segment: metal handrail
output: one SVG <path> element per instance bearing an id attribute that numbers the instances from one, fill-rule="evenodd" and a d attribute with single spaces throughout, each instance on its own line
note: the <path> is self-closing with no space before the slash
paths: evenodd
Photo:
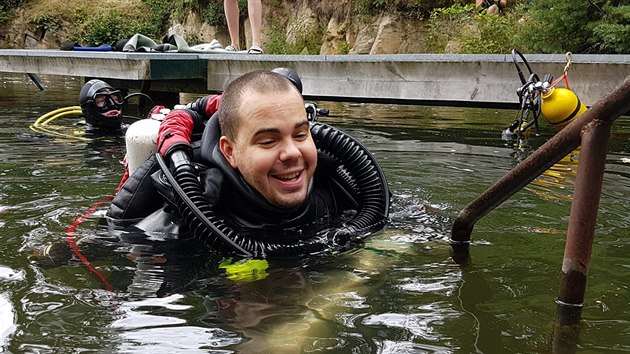
<path id="1" fill-rule="evenodd" d="M 554 331 L 552 353 L 572 353 L 576 350 L 587 279 L 603 179 L 606 156 L 612 123 L 621 115 L 630 111 L 630 75 L 611 93 L 596 103 L 578 118 L 563 129 L 462 210 L 454 221 L 451 240 L 454 260 L 461 265 L 469 262 L 469 249 L 471 233 L 475 223 L 484 216 L 579 146 L 581 146 L 564 254 L 559 295 L 556 302 L 557 322 Z"/>
<path id="2" fill-rule="evenodd" d="M 459 250 L 466 249 L 470 241 L 472 231 L 476 222 L 540 175 L 580 145 L 582 129 L 588 124 L 595 120 L 611 122 L 630 110 L 630 75 L 613 92 L 598 101 L 577 119 L 556 134 L 544 144 L 494 184 L 462 210 L 455 219 L 452 229 L 451 244 Z"/>

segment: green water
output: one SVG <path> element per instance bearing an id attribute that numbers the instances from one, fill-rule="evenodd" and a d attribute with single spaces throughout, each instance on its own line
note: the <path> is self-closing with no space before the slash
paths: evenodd
<path id="1" fill-rule="evenodd" d="M 63 246 L 67 228 L 92 205 L 114 192 L 123 171 L 124 142 L 121 138 L 102 141 L 71 140 L 31 131 L 28 126 L 43 114 L 61 107 L 75 105 L 82 82 L 76 78 L 43 77 L 48 90 L 40 93 L 25 76 L 1 74 L 0 95 L 0 352 L 23 353 L 117 352 L 132 353 L 551 353 L 561 265 L 576 164 L 569 161 L 558 165 L 481 220 L 474 229 L 470 265 L 461 269 L 450 257 L 449 237 L 452 219 L 466 205 L 519 162 L 527 154 L 505 146 L 499 132 L 515 118 L 514 111 L 453 108 L 347 104 L 319 102 L 334 114 L 324 120 L 355 136 L 374 153 L 386 173 L 394 197 L 389 228 L 370 237 L 364 247 L 332 257 L 300 261 L 271 261 L 266 278 L 255 281 L 233 281 L 217 268 L 217 260 L 205 258 L 204 252 L 191 251 L 168 243 L 121 243 L 97 225 L 104 206 L 76 229 L 76 238 L 85 239 L 81 247 L 112 290 L 76 258 L 56 264 L 32 258 L 33 252 L 52 242 Z M 630 207 L 627 196 L 630 189 L 630 118 L 622 117 L 614 124 L 578 342 L 577 353 L 613 353 L 630 351 L 630 294 L 627 283 L 630 275 Z M 81 130 L 74 117 L 56 121 L 58 130 L 69 135 Z M 552 128 L 543 124 L 542 135 L 529 141 L 534 149 L 552 135 Z"/>

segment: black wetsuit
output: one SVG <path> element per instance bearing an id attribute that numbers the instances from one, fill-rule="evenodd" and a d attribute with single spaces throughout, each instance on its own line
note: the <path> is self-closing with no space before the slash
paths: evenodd
<path id="1" fill-rule="evenodd" d="M 204 196 L 208 203 L 226 223 L 240 232 L 244 232 L 256 238 L 264 236 L 268 238 L 307 237 L 318 229 L 334 227 L 346 216 L 352 216 L 359 206 L 352 196 L 356 192 L 351 185 L 338 178 L 333 178 L 340 163 L 323 154 L 318 154 L 318 164 L 305 202 L 299 207 L 292 209 L 279 208 L 268 203 L 263 196 L 246 183 L 240 174 L 234 170 L 224 161 L 217 161 L 201 158 L 201 148 L 195 148 L 194 159 L 197 165 Z M 168 234 L 190 233 L 187 225 L 183 224 L 177 208 L 177 201 L 173 190 L 165 180 L 154 156 L 143 164 L 129 179 L 114 198 L 107 213 L 110 224 L 125 227 L 132 226 L 139 230 L 153 234 L 157 232 Z"/>
<path id="2" fill-rule="evenodd" d="M 316 123 L 314 139 L 318 148 L 318 164 L 305 202 L 296 209 L 284 209 L 272 205 L 235 170 L 229 165 L 218 148 L 220 130 L 217 116 L 204 123 L 210 112 L 211 100 L 205 98 L 185 109 L 171 112 L 161 124 L 159 141 L 161 155 L 168 156 L 172 146 L 188 149 L 190 136 L 200 132 L 204 126 L 202 138 L 193 145 L 192 153 L 201 184 L 199 195 L 195 199 L 203 198 L 203 207 L 211 209 L 212 216 L 245 249 L 252 254 L 284 254 L 296 252 L 310 252 L 314 243 L 325 244 L 345 242 L 356 237 L 361 238 L 384 227 L 387 220 L 390 195 L 384 175 L 367 150 L 348 136 L 327 126 Z M 208 236 L 210 228 L 191 220 L 190 208 L 183 207 L 182 200 L 167 181 L 154 156 L 137 169 L 114 198 L 107 213 L 109 223 L 117 226 L 132 227 L 153 237 L 159 234 L 162 238 L 174 235 L 193 235 L 212 248 L 216 240 Z M 316 136 L 320 138 L 321 146 L 317 143 Z M 340 161 L 344 155 L 347 161 Z"/>

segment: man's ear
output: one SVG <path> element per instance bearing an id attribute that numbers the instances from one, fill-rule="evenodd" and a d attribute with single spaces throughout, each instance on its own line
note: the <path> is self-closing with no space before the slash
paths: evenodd
<path id="1" fill-rule="evenodd" d="M 222 153 L 224 157 L 231 166 L 232 168 L 237 169 L 237 165 L 236 160 L 234 156 L 234 149 L 232 145 L 232 142 L 225 136 L 221 136 L 221 137 L 219 141 L 219 148 Z"/>

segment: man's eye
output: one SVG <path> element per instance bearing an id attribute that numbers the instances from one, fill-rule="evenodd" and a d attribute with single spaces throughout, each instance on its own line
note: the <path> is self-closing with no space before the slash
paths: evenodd
<path id="1" fill-rule="evenodd" d="M 308 133 L 306 132 L 303 132 L 295 134 L 295 139 L 302 140 L 306 139 L 308 137 Z"/>
<path id="2" fill-rule="evenodd" d="M 274 141 L 275 140 L 262 140 L 257 143 L 260 145 L 265 146 L 269 146 L 273 145 Z"/>

